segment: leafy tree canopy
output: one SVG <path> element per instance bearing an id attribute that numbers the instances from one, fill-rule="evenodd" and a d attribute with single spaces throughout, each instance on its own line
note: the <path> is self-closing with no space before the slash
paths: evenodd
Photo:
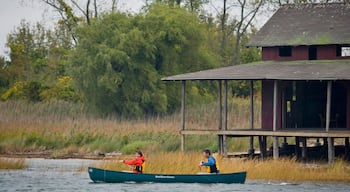
<path id="1" fill-rule="evenodd" d="M 137 116 L 147 114 L 162 113 L 173 110 L 179 102 L 179 92 L 178 85 L 170 84 L 166 85 L 159 79 L 163 76 L 216 67 L 216 56 L 210 51 L 206 45 L 207 34 L 204 26 L 195 15 L 179 7 L 170 7 L 163 4 L 153 4 L 145 14 L 131 15 L 124 13 L 112 13 L 104 15 L 101 19 L 95 20 L 89 25 L 82 26 L 77 32 L 78 44 L 70 59 L 72 75 L 83 94 L 85 100 L 91 108 L 103 112 L 115 111 L 119 114 Z"/>

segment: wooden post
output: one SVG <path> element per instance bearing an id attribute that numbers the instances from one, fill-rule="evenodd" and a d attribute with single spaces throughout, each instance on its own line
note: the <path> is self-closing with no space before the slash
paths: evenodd
<path id="1" fill-rule="evenodd" d="M 260 153 L 261 158 L 264 159 L 266 156 L 266 136 L 258 136 L 259 141 Z"/>
<path id="2" fill-rule="evenodd" d="M 350 159 L 350 146 L 349 137 L 346 137 L 344 142 L 345 148 L 345 159 L 348 160 Z"/>
<path id="3" fill-rule="evenodd" d="M 326 112 L 326 132 L 329 132 L 330 125 L 331 111 L 331 107 L 332 85 L 332 81 L 328 81 L 327 84 L 327 95 Z M 333 163 L 334 161 L 334 139 L 329 137 L 327 138 L 328 142 L 328 163 Z"/>
<path id="4" fill-rule="evenodd" d="M 300 157 L 300 137 L 295 137 L 295 153 L 298 160 Z"/>
<path id="5" fill-rule="evenodd" d="M 226 131 L 228 128 L 228 122 L 226 121 L 228 121 L 227 117 L 228 119 L 228 83 L 226 79 L 224 82 L 224 130 Z M 224 135 L 223 138 L 223 154 L 226 158 L 227 154 L 227 150 L 226 135 Z"/>
<path id="6" fill-rule="evenodd" d="M 218 82 L 218 130 L 222 130 L 222 82 L 220 79 Z M 218 143 L 219 153 L 222 154 L 223 152 L 223 138 L 222 140 L 223 136 L 222 135 L 218 135 Z"/>
<path id="7" fill-rule="evenodd" d="M 335 151 L 334 150 L 334 138 L 330 137 L 327 138 L 328 142 L 328 163 L 331 164 L 334 162 Z"/>
<path id="8" fill-rule="evenodd" d="M 331 104 L 332 88 L 332 83 L 333 82 L 329 81 L 327 83 L 327 95 L 326 112 L 326 129 L 327 133 L 329 131 L 331 114 Z"/>
<path id="9" fill-rule="evenodd" d="M 186 81 L 183 80 L 182 83 L 182 89 L 181 106 L 181 130 L 185 130 L 185 124 L 186 108 Z M 183 134 L 181 134 L 181 150 L 184 151 L 185 151 L 185 135 Z"/>
<path id="10" fill-rule="evenodd" d="M 278 86 L 278 80 L 274 80 L 274 86 L 273 103 L 273 131 L 277 131 L 277 108 Z M 274 159 L 278 159 L 279 157 L 279 151 L 278 138 L 279 137 L 275 136 L 273 138 L 273 157 Z"/>
<path id="11" fill-rule="evenodd" d="M 307 157 L 307 141 L 306 137 L 303 137 L 302 140 L 302 152 L 301 157 L 302 155 L 302 160 L 304 160 L 305 161 Z"/>
<path id="12" fill-rule="evenodd" d="M 254 127 L 254 82 L 252 79 L 250 82 L 250 127 L 253 131 Z M 248 155 L 253 156 L 255 151 L 254 148 L 254 137 L 252 136 L 250 136 L 249 147 L 248 151 Z"/>

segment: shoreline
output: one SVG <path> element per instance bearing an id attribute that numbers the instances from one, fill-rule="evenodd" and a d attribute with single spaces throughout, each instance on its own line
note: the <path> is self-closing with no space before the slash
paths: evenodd
<path id="1" fill-rule="evenodd" d="M 84 154 L 78 153 L 67 153 L 69 154 L 60 153 L 57 155 L 55 155 L 56 152 L 49 151 L 46 151 L 42 152 L 24 152 L 4 153 L 0 153 L 0 158 L 24 158 L 29 159 L 33 158 L 52 159 L 63 159 L 61 160 L 68 159 L 72 159 L 101 160 L 111 160 L 122 157 L 129 156 L 127 155 L 123 155 L 119 153 L 108 153 L 104 154 L 100 153 L 98 154 L 88 153 Z"/>
<path id="2" fill-rule="evenodd" d="M 340 160 L 331 165 L 321 162 L 299 162 L 292 158 L 288 159 L 284 158 L 278 160 L 268 159 L 264 160 L 252 159 L 216 157 L 224 173 L 238 172 L 243 170 L 248 172 L 247 179 L 252 180 L 263 180 L 276 182 L 281 181 L 294 183 L 297 182 L 316 182 L 341 183 L 345 183 L 350 184 L 350 164 Z M 49 159 L 67 160 L 71 159 L 84 160 L 97 160 L 94 166 L 99 168 L 113 170 L 122 170 L 126 168 L 124 164 L 120 164 L 112 160 L 117 160 L 122 158 L 129 159 L 135 158 L 133 155 L 124 155 L 120 153 L 109 153 L 105 154 L 93 153 L 78 153 L 62 154 L 59 156 L 52 155 L 58 151 L 42 151 L 40 152 L 27 152 L 5 153 L 0 153 L 0 159 L 12 158 L 16 158 L 24 160 L 37 158 L 51 160 Z M 180 152 L 176 152 L 172 153 L 149 154 L 146 172 L 150 173 L 169 174 L 193 174 L 198 173 L 198 167 L 194 166 L 193 162 L 198 162 L 202 158 L 196 153 L 192 153 L 184 154 Z M 82 170 L 87 165 L 82 165 L 78 170 Z M 169 167 L 169 164 L 174 165 Z"/>

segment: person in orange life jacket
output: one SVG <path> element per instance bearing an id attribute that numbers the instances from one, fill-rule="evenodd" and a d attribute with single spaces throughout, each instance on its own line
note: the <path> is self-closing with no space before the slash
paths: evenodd
<path id="1" fill-rule="evenodd" d="M 208 159 L 207 162 L 201 161 L 199 166 L 203 166 L 208 167 L 208 172 L 211 173 L 217 173 L 218 175 L 219 171 L 217 167 L 217 163 L 215 159 L 211 154 L 211 151 L 209 149 L 205 149 L 204 151 L 203 149 L 203 156 Z"/>
<path id="2" fill-rule="evenodd" d="M 134 173 L 142 173 L 143 171 L 143 164 L 145 161 L 145 157 L 144 157 L 142 152 L 141 151 L 137 151 L 136 154 L 136 158 L 132 160 L 124 160 L 123 163 L 125 163 L 127 165 L 135 166 L 133 170 Z"/>

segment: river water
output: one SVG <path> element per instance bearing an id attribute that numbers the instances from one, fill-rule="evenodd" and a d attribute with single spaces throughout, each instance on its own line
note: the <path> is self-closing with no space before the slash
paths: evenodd
<path id="1" fill-rule="evenodd" d="M 233 191 L 260 191 L 264 192 L 281 191 L 296 191 L 329 192 L 334 191 L 341 192 L 343 191 L 350 192 L 350 184 L 338 183 L 292 183 L 272 181 L 261 181 L 249 180 L 244 184 L 158 184 L 154 183 L 142 184 L 130 184 L 125 183 L 121 184 L 95 184 L 90 181 L 87 171 L 76 171 L 80 168 L 94 163 L 94 161 L 88 160 L 75 160 L 77 159 L 62 160 L 28 159 L 27 162 L 29 166 L 26 170 L 0 170 L 0 192 L 15 191 L 59 191 L 63 192 L 78 191 L 91 191 L 95 192 L 102 191 L 112 191 L 117 192 L 121 191 L 128 192 L 128 191 L 143 192 L 162 191 L 179 192 L 192 191 L 190 192 L 202 191 L 224 192 Z"/>

